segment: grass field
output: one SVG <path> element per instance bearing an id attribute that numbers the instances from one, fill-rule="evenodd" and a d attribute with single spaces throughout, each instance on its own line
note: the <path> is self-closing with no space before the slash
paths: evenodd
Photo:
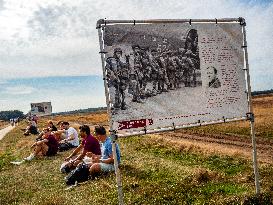
<path id="1" fill-rule="evenodd" d="M 273 194 L 273 168 L 272 164 L 259 164 L 262 194 L 258 200 L 255 196 L 254 178 L 251 159 L 246 159 L 239 156 L 232 156 L 214 153 L 204 155 L 200 150 L 193 147 L 187 147 L 182 144 L 168 143 L 158 135 L 149 135 L 145 136 L 131 137 L 119 140 L 122 153 L 122 160 L 121 171 L 125 204 L 272 204 Z M 118 204 L 115 178 L 114 174 L 89 181 L 67 191 L 64 182 L 64 175 L 59 172 L 59 167 L 65 157 L 69 155 L 69 152 L 60 153 L 56 156 L 32 161 L 19 166 L 11 165 L 10 161 L 21 159 L 29 154 L 29 148 L 36 136 L 24 136 L 19 128 L 23 128 L 27 125 L 22 123 L 12 131 L 0 142 L 0 204 L 43 204 L 47 205 L 60 204 Z M 254 98 L 254 111 L 256 119 L 257 138 L 273 139 L 273 96 Z M 249 136 L 249 122 L 237 122 L 189 129 L 180 132 L 190 133 L 216 135 L 226 134 L 231 135 Z M 74 123 L 75 127 L 83 123 L 91 125 L 100 124 L 107 125 L 107 113 L 96 113 L 95 114 L 68 116 L 54 116 L 53 121 L 56 122 L 64 119 Z M 42 118 L 39 123 L 40 127 L 44 126 L 48 118 Z"/>
<path id="2" fill-rule="evenodd" d="M 260 137 L 265 138 L 269 138 L 273 139 L 273 128 L 272 124 L 273 118 L 273 95 L 269 95 L 271 96 L 254 97 L 253 100 L 253 106 L 255 118 L 256 137 Z M 194 133 L 203 134 L 201 133 L 210 134 L 228 134 L 235 135 L 248 136 L 250 135 L 249 122 L 247 121 L 240 121 L 236 122 L 233 122 L 224 124 L 220 124 L 211 126 L 204 126 L 204 127 L 184 129 L 183 132 L 188 133 Z"/>

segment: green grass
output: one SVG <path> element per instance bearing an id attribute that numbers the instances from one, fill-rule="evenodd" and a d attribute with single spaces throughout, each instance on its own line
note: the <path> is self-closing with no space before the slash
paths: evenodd
<path id="1" fill-rule="evenodd" d="M 131 137 L 119 140 L 122 153 L 122 160 L 121 169 L 124 198 L 125 204 L 218 204 L 239 204 L 244 201 L 253 197 L 255 190 L 253 177 L 252 162 L 244 159 L 213 154 L 214 155 L 204 155 L 193 149 L 190 150 L 180 149 L 160 143 L 155 135 L 146 135 L 148 136 Z M 24 125 L 23 124 L 13 130 L 1 141 L 0 152 L 0 204 L 5 205 L 16 204 L 21 205 L 25 204 L 42 205 L 58 204 L 62 205 L 71 204 L 118 204 L 118 200 L 115 175 L 112 174 L 95 179 L 69 190 L 64 190 L 67 188 L 64 182 L 64 175 L 59 172 L 59 167 L 63 160 L 70 152 L 59 153 L 54 157 L 39 159 L 17 166 L 10 164 L 10 160 L 21 159 L 31 153 L 29 148 L 36 136 L 25 137 L 20 130 Z M 261 167 L 262 190 L 271 193 L 273 189 L 272 177 L 273 175 L 273 169 L 270 165 Z"/>

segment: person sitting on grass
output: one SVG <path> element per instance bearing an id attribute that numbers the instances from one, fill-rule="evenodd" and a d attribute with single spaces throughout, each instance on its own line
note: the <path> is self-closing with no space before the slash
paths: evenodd
<path id="1" fill-rule="evenodd" d="M 53 133 L 53 132 L 58 130 L 57 129 L 56 127 L 50 119 L 47 123 L 48 127 L 48 128 L 52 134 L 53 134 L 57 141 L 59 141 Z M 43 133 L 44 135 L 43 131 L 41 132 L 40 133 L 36 139 L 36 141 L 40 141 L 38 140 L 42 139 Z"/>
<path id="2" fill-rule="evenodd" d="M 76 167 L 82 161 L 88 152 L 89 157 L 90 156 L 96 157 L 100 158 L 101 154 L 100 144 L 96 138 L 90 134 L 90 127 L 87 125 L 83 125 L 79 127 L 80 135 L 82 139 L 82 141 L 80 145 L 64 160 L 68 162 L 68 163 L 64 166 L 68 168 L 65 168 L 63 170 L 61 166 L 61 170 L 63 172 L 68 172 L 72 169 Z"/>
<path id="3" fill-rule="evenodd" d="M 50 130 L 51 131 L 57 131 L 57 127 L 55 126 L 51 120 L 50 119 L 47 123 L 48 127 Z"/>
<path id="4" fill-rule="evenodd" d="M 60 152 L 68 150 L 72 148 L 78 147 L 79 145 L 79 141 L 78 134 L 75 128 L 71 127 L 70 127 L 68 122 L 62 122 L 62 127 L 64 128 L 65 136 L 66 138 L 60 141 L 59 150 Z"/>
<path id="5" fill-rule="evenodd" d="M 34 148 L 34 152 L 27 157 L 23 159 L 29 161 L 31 160 L 38 156 L 52 156 L 57 154 L 58 148 L 58 143 L 54 136 L 51 133 L 49 129 L 50 128 L 47 128 L 43 129 L 43 134 L 42 139 L 34 143 L 31 147 L 32 148 Z"/>
<path id="6" fill-rule="evenodd" d="M 37 127 L 37 126 L 36 122 L 32 120 L 33 121 L 28 121 L 28 127 L 27 125 L 26 129 L 22 130 L 24 131 L 24 135 L 27 136 L 31 134 L 35 134 L 33 135 L 39 134 Z"/>
<path id="7" fill-rule="evenodd" d="M 106 131 L 104 127 L 102 126 L 96 126 L 95 129 L 95 137 L 102 143 L 101 145 L 102 155 L 100 158 L 97 156 L 92 156 L 93 163 L 91 165 L 89 169 L 89 170 L 91 177 L 95 177 L 99 174 L 104 173 L 114 172 L 115 171 L 114 164 L 114 160 L 112 150 L 112 143 L 111 138 L 106 135 Z M 116 144 L 116 152 L 118 163 L 119 165 L 120 161 L 120 150 L 118 144 Z"/>
<path id="8" fill-rule="evenodd" d="M 66 138 L 66 130 L 65 130 L 63 125 L 63 121 L 60 121 L 56 124 L 59 126 L 59 130 L 58 128 L 55 132 L 55 130 L 51 132 L 55 137 L 58 142 L 59 142 L 64 139 Z"/>

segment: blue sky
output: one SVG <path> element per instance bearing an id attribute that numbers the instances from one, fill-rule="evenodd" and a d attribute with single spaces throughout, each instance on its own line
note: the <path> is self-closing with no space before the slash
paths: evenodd
<path id="1" fill-rule="evenodd" d="M 103 81 L 101 76 L 65 76 L 63 77 L 49 77 L 12 79 L 4 81 L 5 85 L 0 87 L 0 93 L 1 97 L 0 102 L 0 110 L 10 110 L 17 109 L 21 110 L 26 113 L 30 110 L 30 102 L 46 102 L 50 101 L 52 104 L 53 112 L 68 111 L 83 108 L 98 107 L 102 107 L 106 106 L 105 99 Z"/>
<path id="2" fill-rule="evenodd" d="M 236 18 L 241 16 L 245 18 L 247 23 L 247 36 L 252 90 L 273 89 L 273 40 L 272 36 L 273 30 L 273 1 L 267 0 L 262 1 L 232 0 L 160 0 L 115 0 L 111 1 L 81 0 L 0 0 L 0 69 L 1 105 L 0 109 L 16 108 L 15 104 L 6 104 L 3 96 L 7 97 L 9 91 L 9 98 L 17 102 L 18 96 L 11 94 L 16 92 L 27 102 L 27 98 L 23 97 L 28 92 L 29 97 L 36 92 L 39 85 L 39 90 L 46 89 L 46 84 L 38 82 L 34 85 L 26 81 L 18 79 L 24 78 L 33 79 L 37 78 L 42 79 L 46 82 L 50 79 L 45 77 L 59 76 L 59 80 L 64 80 L 63 76 L 89 76 L 90 84 L 97 83 L 91 90 L 101 90 L 102 81 L 91 81 L 102 76 L 100 57 L 98 53 L 99 49 L 97 30 L 95 29 L 96 21 L 101 18 L 112 19 L 133 19 L 198 18 Z M 96 93 L 100 103 L 91 99 L 90 104 L 81 104 L 82 101 L 71 100 L 70 106 L 64 102 L 61 106 L 56 104 L 56 111 L 68 110 L 76 108 L 100 106 L 104 101 L 104 93 L 100 94 Z M 81 85 L 77 83 L 78 78 L 73 78 L 69 80 L 76 80 L 78 91 L 73 89 L 74 84 L 68 86 L 77 93 L 83 91 L 88 83 Z M 30 99 L 36 101 L 50 99 L 44 93 L 44 98 Z M 29 108 L 20 104 L 16 106 L 24 111 Z M 61 92 L 55 94 L 64 97 L 66 93 Z M 87 97 L 85 101 L 89 102 Z"/>

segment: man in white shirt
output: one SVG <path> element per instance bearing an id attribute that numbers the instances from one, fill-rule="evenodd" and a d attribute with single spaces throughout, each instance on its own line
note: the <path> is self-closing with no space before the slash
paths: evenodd
<path id="1" fill-rule="evenodd" d="M 79 146 L 79 139 L 78 134 L 75 128 L 71 127 L 70 127 L 68 122 L 62 122 L 62 125 L 65 130 L 65 139 L 60 141 L 59 150 L 60 151 L 65 151 L 69 149 L 74 148 Z"/>

